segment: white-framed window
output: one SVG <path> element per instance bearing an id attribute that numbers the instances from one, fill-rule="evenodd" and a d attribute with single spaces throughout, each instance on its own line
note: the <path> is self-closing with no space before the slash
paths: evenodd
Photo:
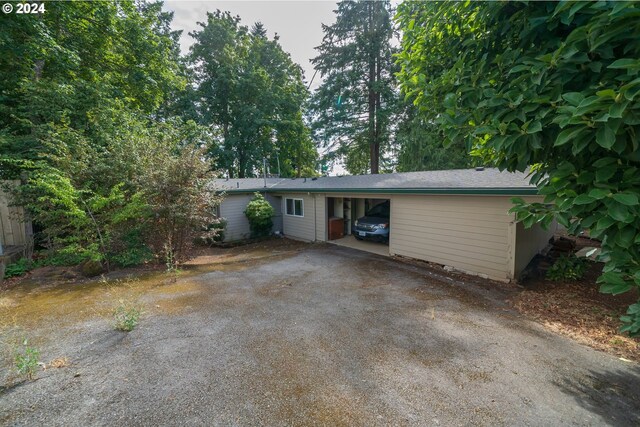
<path id="1" fill-rule="evenodd" d="M 286 215 L 304 217 L 304 206 L 303 199 L 287 198 L 285 200 L 285 211 Z"/>

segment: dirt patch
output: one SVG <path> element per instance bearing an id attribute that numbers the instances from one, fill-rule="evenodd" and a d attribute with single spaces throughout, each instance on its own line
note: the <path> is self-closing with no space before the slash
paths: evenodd
<path id="1" fill-rule="evenodd" d="M 184 264 L 184 266 L 192 266 L 231 263 L 259 259 L 265 257 L 274 256 L 299 251 L 309 246 L 308 243 L 282 238 L 274 238 L 267 240 L 231 248 L 209 247 L 201 247 L 194 249 L 191 259 Z"/>
<path id="2" fill-rule="evenodd" d="M 629 360 L 640 361 L 640 339 L 619 333 L 620 323 L 620 316 L 624 315 L 629 305 L 638 300 L 638 295 L 636 291 L 616 296 L 600 293 L 596 279 L 601 274 L 602 264 L 594 262 L 580 281 L 555 282 L 544 279 L 538 279 L 527 282 L 524 290 L 510 300 L 514 307 L 524 314 L 533 318 L 555 332 L 567 336 L 592 347 Z M 580 239 L 577 246 L 592 244 L 588 239 Z"/>

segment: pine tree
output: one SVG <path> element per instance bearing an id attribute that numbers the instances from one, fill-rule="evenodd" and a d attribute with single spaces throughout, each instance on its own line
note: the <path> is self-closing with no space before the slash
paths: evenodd
<path id="1" fill-rule="evenodd" d="M 323 25 L 324 37 L 321 45 L 316 48 L 320 54 L 311 61 L 324 80 L 314 95 L 311 103 L 314 134 L 317 141 L 325 148 L 330 159 L 344 158 L 347 170 L 352 173 L 379 173 L 382 154 L 389 148 L 391 130 L 390 117 L 395 109 L 397 94 L 395 87 L 393 49 L 391 43 L 394 31 L 391 20 L 392 9 L 389 1 L 342 1 L 338 4 L 336 21 L 332 26 Z"/>

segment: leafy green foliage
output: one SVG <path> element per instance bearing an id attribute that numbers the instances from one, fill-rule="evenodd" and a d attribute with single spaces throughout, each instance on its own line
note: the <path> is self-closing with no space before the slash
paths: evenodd
<path id="1" fill-rule="evenodd" d="M 157 109 L 185 84 L 177 57 L 177 35 L 169 30 L 171 14 L 162 11 L 162 2 L 141 3 L 130 0 L 116 2 L 109 1 L 52 3 L 47 5 L 47 12 L 40 15 L 25 15 L 17 19 L 5 19 L 0 37 L 0 49 L 3 53 L 0 59 L 0 91 L 3 95 L 0 101 L 0 134 L 5 134 L 1 144 L 3 178 L 14 178 L 26 167 L 24 159 L 38 160 L 43 150 L 43 135 L 48 134 L 52 126 L 59 129 L 64 124 L 67 137 L 88 138 L 94 141 L 105 141 L 102 125 L 97 119 L 102 111 L 122 106 L 148 114 Z"/>
<path id="2" fill-rule="evenodd" d="M 570 255 L 561 255 L 546 273 L 546 278 L 553 281 L 578 280 L 582 278 L 590 263 L 584 258 L 579 258 L 572 254 Z"/>
<path id="3" fill-rule="evenodd" d="M 399 148 L 397 170 L 399 172 L 405 172 L 429 170 L 442 170 L 466 168 L 472 166 L 473 162 L 463 144 L 457 144 L 445 147 L 442 142 L 444 138 L 436 125 L 424 120 L 420 115 L 416 114 L 416 108 L 412 106 L 407 106 L 408 114 L 400 122 L 396 136 L 397 144 Z"/>
<path id="4" fill-rule="evenodd" d="M 36 348 L 29 346 L 28 341 L 24 340 L 22 350 L 17 352 L 15 356 L 15 366 L 18 374 L 24 376 L 29 380 L 33 380 L 37 371 L 39 360 L 39 352 Z"/>
<path id="5" fill-rule="evenodd" d="M 33 262 L 26 258 L 20 258 L 17 262 L 9 264 L 5 267 L 4 277 L 7 278 L 21 276 L 25 274 L 30 271 L 33 267 Z"/>
<path id="6" fill-rule="evenodd" d="M 397 111 L 397 94 L 395 86 L 392 39 L 394 30 L 391 21 L 391 6 L 389 1 L 339 1 L 336 13 L 336 22 L 329 26 L 323 25 L 324 36 L 322 44 L 317 48 L 318 56 L 311 61 L 324 80 L 314 94 L 310 102 L 314 133 L 314 137 L 326 152 L 329 160 L 344 158 L 346 169 L 352 173 L 378 173 L 381 159 L 383 168 L 388 159 L 384 158 L 390 149 L 392 126 L 391 116 Z"/>
<path id="7" fill-rule="evenodd" d="M 147 243 L 148 240 L 146 234 L 148 228 L 146 224 L 137 224 L 129 211 L 120 217 L 131 218 L 125 221 L 127 224 L 127 228 L 120 231 L 117 237 L 117 245 L 112 246 L 109 256 L 113 263 L 121 267 L 128 267 L 146 263 L 154 259 L 154 253 Z M 147 210 L 147 205 L 141 205 L 134 207 L 139 213 L 141 209 Z M 134 203 L 131 203 L 127 206 L 130 208 Z"/>
<path id="8" fill-rule="evenodd" d="M 15 193 L 15 202 L 26 207 L 41 231 L 35 238 L 50 253 L 46 263 L 62 265 L 76 264 L 89 260 L 105 264 L 108 270 L 111 263 L 126 266 L 146 261 L 153 256 L 162 257 L 164 244 L 168 242 L 178 258 L 183 257 L 193 237 L 216 218 L 208 207 L 215 191 L 203 184 L 214 176 L 210 171 L 205 151 L 214 145 L 214 133 L 192 122 L 168 116 L 176 107 L 188 74 L 179 57 L 178 33 L 170 31 L 171 14 L 162 11 L 162 2 L 117 1 L 51 3 L 46 14 L 8 20 L 0 38 L 0 46 L 6 54 L 0 58 L 0 71 L 4 78 L 0 82 L 0 170 L 3 178 L 20 178 L 24 184 Z"/>
<path id="9" fill-rule="evenodd" d="M 274 215 L 274 209 L 268 201 L 259 193 L 255 193 L 253 198 L 248 204 L 244 213 L 248 217 L 252 237 L 257 237 L 269 235 L 273 225 L 272 219 Z"/>
<path id="10" fill-rule="evenodd" d="M 434 119 L 448 142 L 454 144 L 465 143 L 483 162 L 510 171 L 531 171 L 531 179 L 544 197 L 544 203 L 529 203 L 519 200 L 514 210 L 525 223 L 549 223 L 555 218 L 573 234 L 588 229 L 591 236 L 602 241 L 601 259 L 606 264 L 599 280 L 603 292 L 618 294 L 640 287 L 640 168 L 640 143 L 637 136 L 640 129 L 640 38 L 639 4 L 634 2 L 549 2 L 405 2 L 399 7 L 398 20 L 403 30 L 402 52 L 398 57 L 402 89 L 426 117 Z M 635 304 L 622 319 L 631 335 L 640 335 L 640 311 Z"/>
<path id="11" fill-rule="evenodd" d="M 244 177 L 256 175 L 261 170 L 264 156 L 268 159 L 270 171 L 278 171 L 278 162 L 281 176 L 292 176 L 312 172 L 317 155 L 311 141 L 309 131 L 302 119 L 302 108 L 307 96 L 307 90 L 302 80 L 302 71 L 281 48 L 277 36 L 271 40 L 267 38 L 266 31 L 259 22 L 250 29 L 240 24 L 240 18 L 219 10 L 207 15 L 207 21 L 199 24 L 201 28 L 189 34 L 196 39 L 189 55 L 196 87 L 193 93 L 187 94 L 198 107 L 194 113 L 198 122 L 215 130 L 222 140 L 220 145 L 209 145 L 209 154 L 214 160 L 216 167 L 227 171 L 230 176 Z"/>
<path id="12" fill-rule="evenodd" d="M 127 301 L 121 300 L 117 307 L 115 308 L 113 313 L 115 329 L 124 332 L 130 332 L 136 327 L 142 314 L 142 309 L 138 306 Z"/>

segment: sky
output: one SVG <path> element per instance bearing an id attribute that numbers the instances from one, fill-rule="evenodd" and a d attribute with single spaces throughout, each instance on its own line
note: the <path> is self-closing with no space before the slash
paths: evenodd
<path id="1" fill-rule="evenodd" d="M 320 45 L 323 36 L 322 24 L 330 25 L 336 20 L 333 11 L 336 7 L 336 1 L 316 0 L 257 0 L 213 1 L 172 0 L 164 2 L 164 9 L 174 11 L 173 30 L 183 30 L 181 41 L 181 48 L 183 53 L 187 52 L 193 40 L 188 33 L 199 28 L 196 22 L 204 22 L 206 18 L 206 12 L 218 9 L 230 12 L 241 17 L 241 24 L 249 26 L 258 21 L 263 23 L 268 32 L 270 39 L 276 32 L 280 37 L 280 44 L 286 52 L 290 53 L 293 60 L 303 68 L 307 84 L 312 79 L 314 72 L 310 59 L 316 56 L 315 46 Z M 316 88 L 321 80 L 317 75 L 310 89 Z"/>

